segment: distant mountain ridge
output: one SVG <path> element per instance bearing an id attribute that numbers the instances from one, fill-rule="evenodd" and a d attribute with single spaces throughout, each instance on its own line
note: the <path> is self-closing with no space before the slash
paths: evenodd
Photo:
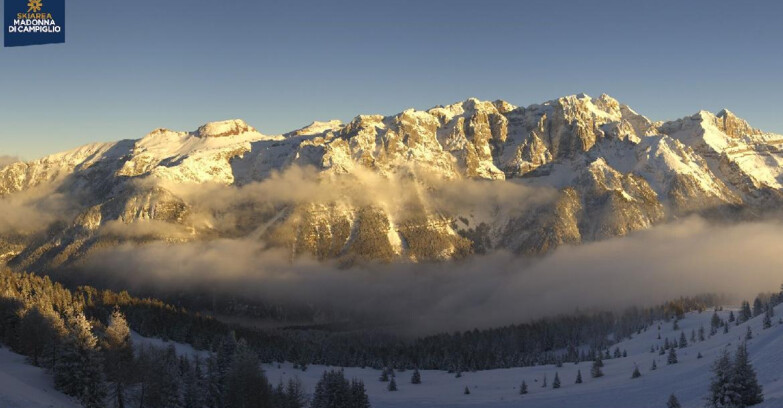
<path id="1" fill-rule="evenodd" d="M 0 197 L 7 201 L 47 187 L 52 193 L 25 198 L 32 207 L 58 193 L 67 204 L 66 216 L 36 232 L 18 228 L 0 229 L 0 256 L 17 269 L 71 266 L 94 251 L 128 242 L 139 243 L 162 240 L 174 243 L 221 238 L 251 239 L 261 247 L 285 247 L 293 257 L 306 254 L 322 259 L 337 259 L 348 264 L 359 261 L 425 261 L 448 260 L 498 248 L 524 254 L 540 254 L 560 246 L 620 236 L 692 213 L 731 219 L 760 214 L 783 203 L 783 136 L 762 132 L 727 110 L 714 114 L 704 111 L 674 121 L 655 123 L 607 95 L 594 98 L 580 93 L 523 108 L 504 102 L 472 99 L 423 111 L 407 110 L 393 116 L 360 115 L 349 123 L 321 122 L 281 135 L 264 135 L 240 119 L 208 123 L 189 133 L 158 128 L 141 139 L 92 144 L 30 162 L 15 162 L 0 169 Z M 235 190 L 270 180 L 291 168 L 312 168 L 321 184 L 337 186 L 367 173 L 388 180 L 403 180 L 411 196 L 400 209 L 392 201 L 374 201 L 369 192 L 362 202 L 333 198 L 280 203 L 272 197 L 246 196 L 240 205 L 221 207 L 206 219 L 193 217 L 199 203 L 176 186 L 222 186 Z M 479 217 L 472 208 L 442 208 L 429 202 L 432 178 L 445 184 L 479 179 L 484 192 L 512 183 L 553 192 L 551 199 L 532 202 L 519 212 L 496 208 Z"/>

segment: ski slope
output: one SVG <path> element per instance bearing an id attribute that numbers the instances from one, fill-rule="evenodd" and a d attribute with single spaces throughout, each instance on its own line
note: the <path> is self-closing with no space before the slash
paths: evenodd
<path id="1" fill-rule="evenodd" d="M 764 408 L 783 408 L 783 326 L 777 321 L 783 314 L 783 304 L 776 307 L 772 328 L 762 331 L 762 315 L 738 326 L 731 322 L 729 334 L 724 334 L 721 329 L 715 336 L 709 337 L 711 310 L 700 313 L 688 313 L 679 323 L 680 329 L 685 331 L 689 344 L 687 348 L 677 349 L 679 363 L 667 366 L 667 356 L 649 352 L 651 345 L 662 345 L 665 338 L 679 339 L 680 331 L 672 331 L 673 322 L 661 323 L 661 340 L 657 340 L 658 331 L 657 326 L 616 345 L 628 351 L 628 357 L 604 360 L 604 376 L 596 379 L 590 377 L 591 362 L 566 363 L 560 369 L 553 365 L 472 372 L 465 372 L 460 379 L 446 372 L 426 370 L 421 371 L 422 385 L 409 384 L 412 371 L 396 373 L 398 392 L 387 392 L 387 383 L 379 381 L 380 371 L 371 369 L 345 368 L 346 378 L 358 378 L 364 381 L 373 407 L 454 407 L 467 406 L 552 408 L 664 408 L 670 394 L 675 394 L 684 408 L 703 407 L 711 375 L 710 366 L 724 347 L 732 353 L 745 336 L 746 326 L 751 325 L 754 338 L 747 343 L 750 356 L 764 390 L 765 402 L 757 407 Z M 265 365 L 266 374 L 273 384 L 292 377 L 299 377 L 308 392 L 312 392 L 323 370 L 334 367 L 310 366 L 305 372 L 293 369 L 292 364 L 282 364 L 279 369 L 276 365 Z M 706 341 L 690 344 L 691 329 L 697 332 L 702 324 L 705 328 Z M 519 386 L 523 380 L 527 382 L 529 394 L 519 396 Z M 561 381 L 561 389 L 552 389 L 552 382 L 557 371 Z M 642 375 L 636 379 L 630 379 L 636 363 Z M 574 384 L 578 369 L 582 371 L 583 384 Z M 717 313 L 724 320 L 728 319 L 729 309 Z M 542 380 L 546 374 L 548 388 L 541 388 Z M 650 371 L 653 360 L 657 361 L 658 370 Z M 470 395 L 463 394 L 465 386 L 470 388 Z M 696 359 L 699 351 L 704 358 Z"/>

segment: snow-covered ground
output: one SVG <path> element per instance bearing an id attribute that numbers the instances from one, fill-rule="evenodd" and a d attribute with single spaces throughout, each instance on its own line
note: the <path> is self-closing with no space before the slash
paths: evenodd
<path id="1" fill-rule="evenodd" d="M 677 349 L 679 362 L 674 365 L 666 365 L 666 355 L 649 352 L 652 345 L 662 345 L 663 339 L 679 339 L 680 330 L 673 330 L 672 322 L 660 324 L 661 341 L 657 339 L 657 326 L 616 345 L 628 353 L 628 357 L 604 360 L 603 377 L 595 379 L 590 377 L 591 362 L 568 363 L 559 368 L 551 365 L 545 366 L 465 372 L 460 379 L 444 371 L 422 370 L 422 385 L 409 384 L 412 371 L 397 372 L 396 379 L 399 391 L 387 392 L 387 383 L 379 381 L 380 371 L 371 369 L 345 368 L 346 377 L 364 380 L 373 407 L 454 407 L 458 406 L 592 408 L 643 408 L 664 407 L 670 394 L 675 394 L 685 408 L 703 407 L 711 374 L 709 367 L 724 347 L 733 353 L 740 342 L 744 341 L 747 325 L 753 329 L 753 339 L 748 342 L 750 356 L 764 390 L 765 401 L 759 408 L 783 408 L 783 326 L 777 321 L 783 314 L 783 304 L 776 308 L 772 328 L 762 331 L 762 315 L 736 327 L 732 322 L 729 334 L 719 333 L 702 342 L 690 343 L 691 331 L 703 326 L 708 336 L 712 311 L 689 313 L 678 324 L 690 342 L 687 348 Z M 2 348 L 0 352 L 0 408 L 78 408 L 78 403 L 53 388 L 52 379 L 44 370 L 27 364 L 24 357 Z M 311 366 L 304 372 L 294 369 L 290 363 L 263 366 L 272 384 L 293 377 L 301 379 L 307 392 L 312 392 L 323 371 L 335 367 Z M 189 345 L 142 337 L 133 332 L 132 337 L 135 344 L 149 344 L 161 347 L 174 345 L 178 354 L 207 354 L 195 350 Z M 527 383 L 529 394 L 519 396 L 519 386 L 523 380 Z M 562 382 L 560 390 L 551 387 L 556 372 Z M 639 366 L 642 376 L 636 379 L 630 379 L 635 365 Z M 574 384 L 577 370 L 581 370 L 584 384 Z M 718 314 L 725 320 L 730 312 L 726 309 Z M 548 388 L 541 388 L 543 377 L 547 377 Z M 657 363 L 658 370 L 649 370 L 654 359 Z M 471 390 L 469 395 L 463 394 L 466 386 Z M 699 352 L 704 358 L 696 359 Z"/>
<path id="2" fill-rule="evenodd" d="M 676 394 L 683 407 L 703 407 L 711 375 L 710 367 L 720 351 L 727 347 L 732 354 L 744 338 L 748 324 L 752 327 L 754 338 L 747 343 L 750 355 L 764 389 L 765 402 L 757 407 L 770 408 L 783 406 L 783 325 L 778 323 L 779 316 L 783 316 L 783 305 L 776 307 L 772 328 L 762 331 L 762 315 L 737 327 L 732 323 L 728 335 L 721 331 L 709 338 L 711 310 L 700 313 L 690 313 L 678 323 L 690 342 L 691 329 L 698 333 L 700 325 L 705 327 L 707 339 L 677 350 L 679 361 L 676 365 L 666 365 L 666 356 L 650 352 L 650 346 L 662 343 L 664 338 L 679 339 L 680 331 L 674 331 L 671 323 L 661 323 L 661 340 L 657 340 L 658 331 L 656 326 L 617 345 L 627 351 L 629 357 L 605 360 L 604 376 L 596 379 L 590 377 L 591 362 L 583 362 L 577 365 L 568 363 L 559 368 L 552 365 L 545 366 L 465 372 L 461 378 L 442 371 L 421 371 L 422 384 L 413 386 L 410 382 L 411 371 L 396 374 L 399 391 L 387 392 L 387 383 L 379 381 L 380 371 L 371 369 L 345 368 L 346 377 L 363 379 L 373 407 L 453 407 L 458 406 L 592 408 L 664 408 L 670 394 Z M 284 364 L 279 368 L 275 365 L 264 365 L 267 375 L 273 384 L 294 376 L 300 378 L 308 392 L 312 392 L 321 374 L 328 367 L 310 366 L 305 372 L 293 369 L 292 364 Z M 560 389 L 551 389 L 554 373 L 558 373 L 562 384 Z M 519 386 L 524 379 L 530 392 L 526 395 L 519 395 Z M 643 375 L 636 379 L 630 379 L 636 363 Z M 584 384 L 575 384 L 577 370 L 581 370 Z M 729 308 L 718 314 L 724 319 L 728 318 Z M 546 374 L 548 388 L 541 388 L 542 380 Z M 657 361 L 658 370 L 650 371 L 653 360 Z M 463 394 L 465 386 L 470 388 L 470 395 Z M 696 359 L 700 351 L 704 358 Z"/>
<path id="3" fill-rule="evenodd" d="M 77 408 L 81 405 L 69 397 L 54 389 L 52 377 L 43 369 L 28 364 L 24 356 L 14 353 L 4 347 L 0 349 L 0 407 L 5 408 Z"/>

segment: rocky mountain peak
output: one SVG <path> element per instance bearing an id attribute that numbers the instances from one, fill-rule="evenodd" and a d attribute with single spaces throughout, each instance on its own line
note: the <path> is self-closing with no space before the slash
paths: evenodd
<path id="1" fill-rule="evenodd" d="M 198 128 L 198 130 L 194 133 L 199 137 L 205 138 L 212 137 L 225 137 L 238 135 L 251 132 L 257 132 L 255 128 L 251 127 L 247 123 L 240 119 L 233 119 L 230 120 L 211 122 L 205 124 Z"/>

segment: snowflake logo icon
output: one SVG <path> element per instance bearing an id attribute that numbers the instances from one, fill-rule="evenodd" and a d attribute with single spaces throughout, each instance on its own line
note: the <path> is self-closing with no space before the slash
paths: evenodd
<path id="1" fill-rule="evenodd" d="M 42 8 L 42 0 L 29 0 L 28 4 L 27 2 L 28 8 L 29 6 L 28 12 L 37 12 L 41 10 Z"/>

